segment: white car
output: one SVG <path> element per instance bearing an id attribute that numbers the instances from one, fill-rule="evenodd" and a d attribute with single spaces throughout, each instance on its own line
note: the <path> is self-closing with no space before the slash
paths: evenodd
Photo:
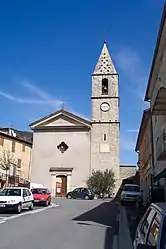
<path id="1" fill-rule="evenodd" d="M 20 187 L 6 187 L 8 188 L 4 188 L 1 192 L 0 190 L 0 210 L 6 210 L 4 211 L 12 210 L 18 212 L 16 213 L 21 213 L 22 209 L 24 209 L 28 208 L 29 210 L 33 210 L 33 206 L 34 198 L 32 193 L 28 188 Z"/>
<path id="2" fill-rule="evenodd" d="M 121 203 L 124 204 L 122 203 L 133 202 L 133 203 L 137 202 L 141 203 L 142 201 L 142 194 L 140 188 L 140 186 L 135 184 L 125 184 L 122 191 L 121 196 Z"/>

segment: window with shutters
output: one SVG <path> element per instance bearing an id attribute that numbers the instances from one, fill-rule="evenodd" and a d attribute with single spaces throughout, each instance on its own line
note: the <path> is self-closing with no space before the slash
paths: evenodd
<path id="1" fill-rule="evenodd" d="M 23 143 L 22 148 L 22 152 L 25 152 L 25 149 L 26 147 Z"/>
<path id="2" fill-rule="evenodd" d="M 0 145 L 3 146 L 4 144 L 4 137 L 0 137 Z"/>
<path id="3" fill-rule="evenodd" d="M 12 141 L 12 152 L 15 152 L 15 143 L 16 145 L 15 141 Z"/>
<path id="4" fill-rule="evenodd" d="M 18 167 L 21 168 L 21 159 L 18 159 Z"/>

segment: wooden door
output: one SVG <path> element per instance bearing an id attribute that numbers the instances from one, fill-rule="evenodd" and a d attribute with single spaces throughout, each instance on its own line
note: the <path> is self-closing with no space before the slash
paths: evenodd
<path id="1" fill-rule="evenodd" d="M 62 193 L 61 193 L 63 197 L 65 197 L 67 193 L 67 176 L 62 176 Z"/>
<path id="2" fill-rule="evenodd" d="M 56 180 L 56 196 L 61 197 L 65 197 L 67 193 L 67 176 L 58 176 Z"/>

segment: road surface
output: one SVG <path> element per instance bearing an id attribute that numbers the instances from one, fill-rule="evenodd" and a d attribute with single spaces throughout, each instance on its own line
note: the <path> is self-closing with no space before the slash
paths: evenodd
<path id="1" fill-rule="evenodd" d="M 88 201 L 82 200 L 77 200 L 55 199 L 53 202 L 59 205 L 58 208 L 54 203 L 52 207 L 37 208 L 35 211 L 30 211 L 24 212 L 20 215 L 15 214 L 11 214 L 6 217 L 5 215 L 1 214 L 0 221 L 0 249 L 30 249 L 28 248 L 37 249 L 103 249 L 109 249 L 113 248 L 113 240 L 116 235 L 118 230 L 117 213 L 118 209 L 116 203 L 99 200 Z"/>

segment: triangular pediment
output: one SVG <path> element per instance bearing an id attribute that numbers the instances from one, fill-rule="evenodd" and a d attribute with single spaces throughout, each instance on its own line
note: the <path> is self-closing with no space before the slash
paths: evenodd
<path id="1" fill-rule="evenodd" d="M 62 109 L 52 114 L 30 124 L 30 127 L 35 130 L 35 129 L 44 128 L 62 127 L 89 127 L 91 126 L 91 122 L 74 114 L 63 109 Z"/>

